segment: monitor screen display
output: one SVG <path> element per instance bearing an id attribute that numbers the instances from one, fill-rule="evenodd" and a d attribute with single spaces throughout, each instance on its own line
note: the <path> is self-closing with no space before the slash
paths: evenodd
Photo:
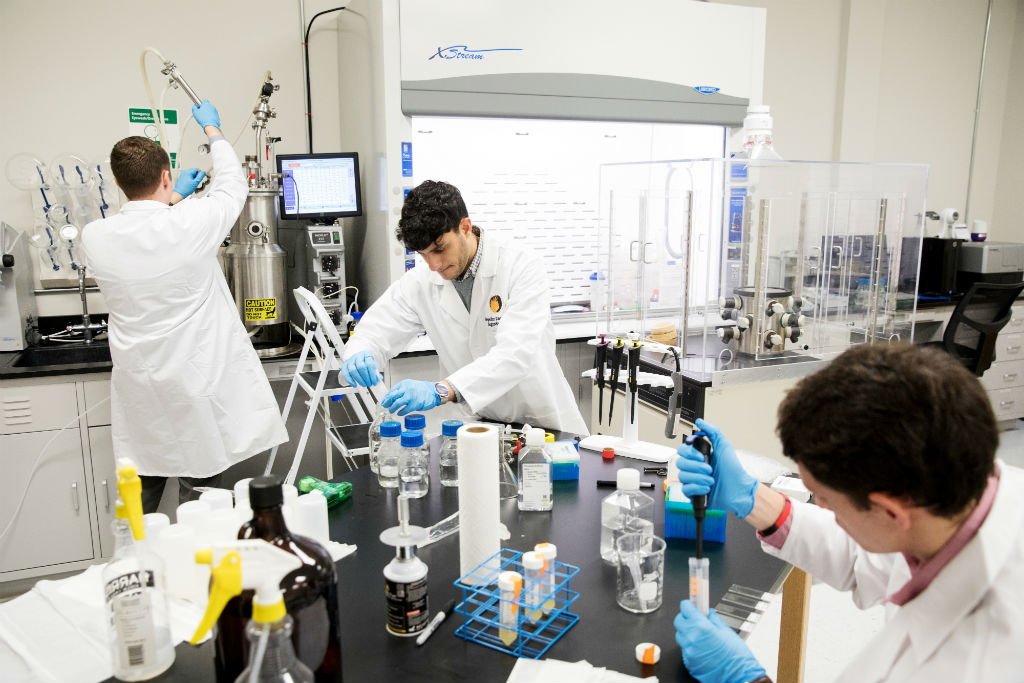
<path id="1" fill-rule="evenodd" d="M 277 166 L 281 179 L 280 214 L 282 219 L 307 219 L 328 221 L 337 218 L 360 216 L 362 212 L 357 153 L 318 153 L 314 154 L 282 154 L 277 156 Z"/>

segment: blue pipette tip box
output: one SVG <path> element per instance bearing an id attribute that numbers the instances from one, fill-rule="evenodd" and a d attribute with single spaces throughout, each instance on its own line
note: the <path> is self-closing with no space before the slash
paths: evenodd
<path id="1" fill-rule="evenodd" d="M 545 448 L 552 459 L 552 480 L 556 481 L 563 480 L 579 480 L 579 455 L 578 450 L 574 442 L 566 440 L 546 444 Z"/>
<path id="2" fill-rule="evenodd" d="M 669 487 L 665 500 L 665 518 L 664 537 L 673 538 L 696 539 L 696 522 L 694 518 L 692 505 L 687 497 L 682 492 L 681 485 L 677 481 Z M 713 542 L 724 543 L 726 526 L 727 512 L 720 510 L 706 509 L 703 532 L 703 540 Z"/>

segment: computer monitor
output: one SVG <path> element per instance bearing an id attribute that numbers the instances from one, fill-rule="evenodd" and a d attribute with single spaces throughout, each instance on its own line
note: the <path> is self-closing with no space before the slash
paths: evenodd
<path id="1" fill-rule="evenodd" d="M 280 196 L 280 217 L 284 219 L 311 220 L 325 223 L 337 218 L 362 216 L 362 209 L 358 163 L 358 153 L 348 153 L 282 154 L 277 155 L 277 170 L 281 176 L 282 192 Z"/>

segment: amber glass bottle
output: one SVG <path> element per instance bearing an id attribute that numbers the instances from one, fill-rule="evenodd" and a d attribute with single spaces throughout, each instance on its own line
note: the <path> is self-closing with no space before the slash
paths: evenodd
<path id="1" fill-rule="evenodd" d="M 280 584 L 287 612 L 294 620 L 292 639 L 296 654 L 314 673 L 317 683 L 341 683 L 342 667 L 337 577 L 334 564 L 325 548 L 311 538 L 292 534 L 285 525 L 282 509 L 283 500 L 282 479 L 275 475 L 253 478 L 249 488 L 253 518 L 241 526 L 238 535 L 239 539 L 262 539 L 299 557 L 304 565 L 287 575 Z M 251 616 L 253 591 L 247 590 L 229 602 L 218 619 L 215 646 L 216 675 L 218 683 L 233 683 L 248 661 L 248 642 L 244 629 Z"/>

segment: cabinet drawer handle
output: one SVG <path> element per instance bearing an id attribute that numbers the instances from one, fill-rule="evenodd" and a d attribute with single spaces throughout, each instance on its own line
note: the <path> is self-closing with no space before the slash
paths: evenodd
<path id="1" fill-rule="evenodd" d="M 108 481 L 103 479 L 102 484 L 104 492 L 105 508 L 106 512 L 110 513 L 110 501 Z"/>
<path id="2" fill-rule="evenodd" d="M 1015 400 L 1001 400 L 1000 403 L 1000 407 L 1003 408 L 1007 408 L 1013 406 L 1015 402 Z"/>
<path id="3" fill-rule="evenodd" d="M 1014 372 L 1012 373 L 1004 373 L 1003 376 L 1004 381 L 1010 382 L 1015 380 L 1019 373 Z"/>
<path id="4" fill-rule="evenodd" d="M 1020 351 L 1021 350 L 1021 346 L 1022 345 L 1018 344 L 1017 345 L 1007 346 L 1005 350 L 1009 353 L 1016 353 Z"/>
<path id="5" fill-rule="evenodd" d="M 73 508 L 76 513 L 78 513 L 80 509 L 80 505 L 78 491 L 78 483 L 76 482 L 71 485 L 71 488 Z"/>

